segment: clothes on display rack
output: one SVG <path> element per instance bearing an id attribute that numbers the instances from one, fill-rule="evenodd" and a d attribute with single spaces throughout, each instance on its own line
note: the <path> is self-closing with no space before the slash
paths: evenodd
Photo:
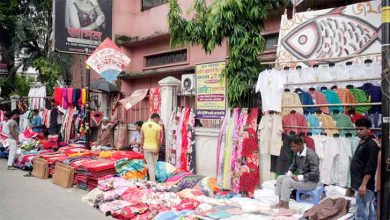
<path id="1" fill-rule="evenodd" d="M 316 90 L 315 88 L 311 87 L 308 91 L 312 98 L 314 104 L 328 104 L 328 103 L 325 97 L 321 92 L 317 91 Z M 325 106 L 323 107 L 318 107 L 320 108 L 318 109 L 327 114 L 329 114 L 329 107 Z"/>
<path id="2" fill-rule="evenodd" d="M 61 107 L 66 110 L 70 107 L 74 107 L 79 108 L 86 105 L 86 89 L 66 88 L 54 88 L 54 91 L 53 98 L 56 105 Z"/>
<path id="3" fill-rule="evenodd" d="M 340 99 L 338 95 L 333 91 L 329 89 L 325 88 L 321 88 L 321 92 L 322 92 L 326 99 L 329 104 L 342 104 Z M 344 112 L 344 108 L 341 106 L 329 106 L 329 111 L 332 112 L 334 110 L 338 110 L 342 112 Z"/>
<path id="4" fill-rule="evenodd" d="M 354 124 L 352 122 L 348 116 L 344 114 L 340 113 L 335 114 L 335 113 L 331 115 L 334 121 L 337 128 L 342 128 L 338 130 L 338 133 L 341 135 L 345 135 L 349 133 L 355 136 L 356 136 L 356 132 Z M 346 128 L 350 128 L 351 129 L 346 129 Z"/>
<path id="5" fill-rule="evenodd" d="M 46 101 L 45 96 L 46 98 L 46 86 L 42 86 L 38 87 L 34 87 L 30 88 L 28 95 L 29 99 L 29 109 L 44 109 L 45 107 Z"/>
<path id="6" fill-rule="evenodd" d="M 294 132 L 297 134 L 302 133 L 300 132 L 307 133 L 308 131 L 308 124 L 304 115 L 300 114 L 296 112 L 291 112 L 291 113 L 283 117 L 282 122 L 284 132 L 288 133 Z"/>
<path id="7" fill-rule="evenodd" d="M 315 114 L 318 119 L 320 123 L 320 127 L 324 127 L 325 129 L 324 128 L 325 133 L 329 135 L 333 135 L 338 133 L 338 130 L 335 123 L 332 118 L 332 117 L 323 113 L 315 113 Z"/>
<path id="8" fill-rule="evenodd" d="M 261 153 L 264 154 L 269 154 L 279 156 L 281 147 L 282 145 L 282 134 L 283 132 L 282 119 L 280 115 L 276 113 L 272 113 L 266 112 L 264 116 L 262 116 L 259 126 L 260 136 L 260 148 L 262 149 Z"/>
<path id="9" fill-rule="evenodd" d="M 313 99 L 312 98 L 310 94 L 306 92 L 299 88 L 295 89 L 295 94 L 296 92 L 299 96 L 300 100 L 303 106 L 304 105 L 314 105 Z M 305 113 L 314 113 L 316 110 L 316 108 L 312 107 L 303 107 L 304 114 Z"/>
<path id="10" fill-rule="evenodd" d="M 292 105 L 297 106 L 302 105 L 299 95 L 296 93 L 284 91 L 282 98 L 282 106 Z M 294 110 L 299 113 L 302 114 L 303 114 L 303 108 L 301 107 L 294 107 L 288 108 L 290 107 L 284 107 L 283 109 L 282 107 L 281 115 L 282 117 L 288 114 L 292 111 Z"/>
<path id="11" fill-rule="evenodd" d="M 272 110 L 274 111 L 281 112 L 281 107 L 283 91 L 286 80 L 286 78 L 281 71 L 275 70 L 264 70 L 259 76 L 256 87 L 256 92 L 261 92 L 262 102 L 262 111 L 268 111 Z"/>

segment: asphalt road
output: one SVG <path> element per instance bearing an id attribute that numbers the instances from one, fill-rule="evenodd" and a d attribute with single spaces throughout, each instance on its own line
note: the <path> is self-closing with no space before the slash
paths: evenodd
<path id="1" fill-rule="evenodd" d="M 7 170 L 6 159 L 0 159 L 0 220 L 86 220 L 91 219 L 95 220 L 106 219 L 111 219 L 106 217 L 98 210 L 86 204 L 81 202 L 81 198 L 88 192 L 75 188 L 68 189 L 52 184 L 51 179 L 42 180 L 35 177 L 23 177 L 28 172 L 17 170 Z"/>

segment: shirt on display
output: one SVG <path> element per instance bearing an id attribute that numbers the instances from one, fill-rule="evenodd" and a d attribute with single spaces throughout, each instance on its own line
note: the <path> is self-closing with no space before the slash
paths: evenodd
<path id="1" fill-rule="evenodd" d="M 286 78 L 282 75 L 281 71 L 275 70 L 264 70 L 259 76 L 256 87 L 256 92 L 260 91 L 262 99 L 262 105 L 263 111 L 268 111 L 272 110 L 274 111 L 281 112 L 282 95 Z"/>
<path id="2" fill-rule="evenodd" d="M 282 101 L 282 105 L 285 106 L 289 105 L 300 106 L 302 105 L 301 101 L 298 94 L 290 92 L 283 92 Z M 303 114 L 303 108 L 301 107 L 283 107 L 281 112 L 281 116 L 284 116 L 288 114 L 292 111 L 294 110 L 299 113 L 302 114 Z"/>
<path id="3" fill-rule="evenodd" d="M 328 104 L 328 103 L 325 97 L 322 93 L 317 91 L 313 88 L 307 92 L 309 92 L 309 93 L 312 97 L 314 103 L 317 104 Z M 329 107 L 325 106 L 326 107 L 319 107 L 319 109 L 323 112 L 327 114 L 329 114 Z"/>
<path id="4" fill-rule="evenodd" d="M 329 104 L 341 104 L 341 102 L 337 94 L 334 92 L 328 89 L 323 89 L 325 90 L 321 90 L 326 99 Z M 334 110 L 338 110 L 342 112 L 344 111 L 344 108 L 341 106 L 330 106 L 329 109 L 330 113 L 331 112 Z"/>
<path id="5" fill-rule="evenodd" d="M 259 125 L 260 137 L 260 146 L 262 149 L 262 153 L 265 154 L 269 154 L 279 156 L 282 144 L 282 131 L 283 133 L 282 121 L 281 116 L 277 114 L 270 114 L 268 113 L 262 117 Z"/>
<path id="6" fill-rule="evenodd" d="M 312 98 L 310 94 L 298 88 L 294 92 L 298 94 L 302 104 L 305 105 L 314 105 L 313 99 Z M 316 108 L 314 107 L 304 107 L 303 109 L 304 113 L 314 113 L 316 110 Z"/>
<path id="7" fill-rule="evenodd" d="M 333 164 L 337 155 L 338 155 L 340 151 L 339 146 L 335 138 L 331 137 L 326 137 L 326 141 L 324 142 L 323 151 L 323 155 L 326 155 L 323 160 L 321 170 L 321 182 L 324 184 L 331 184 L 331 177 Z"/>
<path id="8" fill-rule="evenodd" d="M 357 103 L 356 99 L 350 91 L 350 90 L 343 88 L 338 88 L 334 90 L 339 97 L 340 100 L 342 104 L 353 104 Z M 352 107 L 345 106 L 344 108 L 344 112 L 347 112 L 348 110 L 354 108 Z"/>
<path id="9" fill-rule="evenodd" d="M 320 114 L 316 113 L 316 115 L 320 123 L 320 127 L 323 127 L 325 132 L 329 135 L 331 136 L 338 133 L 338 130 L 331 116 L 321 113 Z"/>
<path id="10" fill-rule="evenodd" d="M 309 114 L 305 115 L 310 131 L 313 135 L 318 135 L 322 133 L 323 131 L 324 130 L 319 127 L 321 127 L 318 119 L 315 114 Z"/>
<path id="11" fill-rule="evenodd" d="M 288 135 L 290 132 L 294 132 L 297 134 L 302 133 L 300 132 L 306 133 L 308 132 L 307 123 L 305 116 L 296 112 L 293 112 L 283 117 L 282 122 L 284 130 Z"/>
<path id="12" fill-rule="evenodd" d="M 356 88 L 352 88 L 350 89 L 349 89 L 357 101 L 357 103 L 370 103 L 369 99 L 366 93 L 362 89 Z M 355 109 L 356 112 L 362 114 L 367 113 L 371 108 L 371 106 L 356 106 Z"/>
<path id="13" fill-rule="evenodd" d="M 354 125 L 348 116 L 342 113 L 337 113 L 339 114 L 332 114 L 332 117 L 336 124 L 336 127 L 339 128 L 339 134 L 342 135 L 349 133 L 355 136 L 356 134 L 355 126 Z M 349 129 L 344 129 L 346 128 L 351 128 Z"/>
<path id="14" fill-rule="evenodd" d="M 382 94 L 381 87 L 377 86 L 375 86 L 371 83 L 366 83 L 361 87 L 358 88 L 362 89 L 369 97 L 369 101 L 372 103 L 381 102 L 381 96 Z M 381 113 L 381 106 L 379 105 L 375 106 L 372 106 L 370 110 L 367 112 L 372 113 Z"/>
<path id="15" fill-rule="evenodd" d="M 347 187 L 347 183 L 349 170 L 350 162 L 353 155 L 352 152 L 351 145 L 349 139 L 344 137 L 339 137 L 341 138 L 335 138 L 337 141 L 339 148 L 340 152 L 339 153 L 336 157 L 335 164 L 333 172 L 333 183 L 337 184 L 339 186 L 343 187 Z"/>

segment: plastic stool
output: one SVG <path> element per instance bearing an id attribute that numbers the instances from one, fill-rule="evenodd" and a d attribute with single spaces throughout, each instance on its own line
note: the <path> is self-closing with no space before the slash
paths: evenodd
<path id="1" fill-rule="evenodd" d="M 307 203 L 311 204 L 316 205 L 320 202 L 321 198 L 324 198 L 321 196 L 325 196 L 326 192 L 323 186 L 317 186 L 316 190 L 310 191 L 297 190 L 296 197 L 296 201 L 298 202 Z"/>

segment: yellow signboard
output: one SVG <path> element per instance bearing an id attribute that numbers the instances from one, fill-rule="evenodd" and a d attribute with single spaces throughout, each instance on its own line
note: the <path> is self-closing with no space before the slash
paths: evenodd
<path id="1" fill-rule="evenodd" d="M 215 63 L 200 64 L 196 66 L 196 95 L 197 93 L 196 102 L 196 117 L 200 119 L 220 119 L 225 116 L 226 102 L 226 81 L 224 77 L 222 77 L 222 72 L 225 67 L 225 62 L 219 62 Z"/>

